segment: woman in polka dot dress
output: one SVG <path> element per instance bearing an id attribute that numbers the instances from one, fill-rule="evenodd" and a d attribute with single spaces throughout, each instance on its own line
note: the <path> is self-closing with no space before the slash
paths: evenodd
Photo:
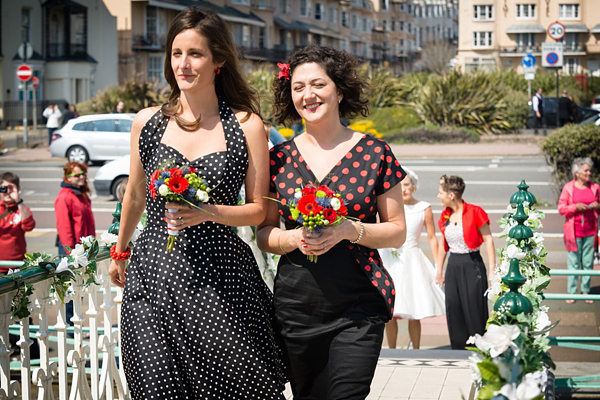
<path id="1" fill-rule="evenodd" d="M 295 51 L 290 57 L 290 65 L 280 65 L 282 69 L 274 83 L 275 113 L 278 122 L 284 123 L 303 118 L 306 122 L 306 131 L 292 140 L 280 144 L 271 149 L 271 195 L 282 202 L 270 202 L 266 221 L 260 227 L 257 237 L 260 247 L 265 251 L 281 254 L 275 284 L 275 305 L 278 324 L 277 335 L 283 343 L 294 399 L 363 399 L 367 397 L 381 347 L 385 323 L 393 315 L 394 293 L 393 283 L 382 264 L 377 248 L 401 246 L 405 238 L 404 212 L 400 182 L 405 174 L 388 145 L 382 141 L 344 127 L 340 122 L 340 117 L 350 118 L 368 112 L 367 101 L 364 97 L 365 84 L 356 73 L 357 60 L 346 52 L 311 45 Z M 326 228 L 319 237 L 310 236 L 291 217 L 286 201 L 293 196 L 294 190 L 310 182 L 324 184 L 343 195 L 349 213 L 356 221 L 347 220 L 337 226 Z M 310 254 L 319 256 L 316 264 L 306 259 Z M 286 229 L 279 228 L 282 216 Z"/>
<path id="2" fill-rule="evenodd" d="M 125 287 L 122 311 L 122 351 L 127 381 L 133 399 L 283 399 L 283 364 L 273 333 L 274 314 L 271 293 L 262 279 L 251 249 L 232 231 L 231 226 L 258 225 L 264 218 L 267 207 L 264 197 L 268 192 L 268 149 L 254 91 L 246 84 L 240 68 L 235 45 L 226 24 L 216 13 L 194 7 L 180 13 L 172 23 L 167 36 L 165 75 L 172 89 L 169 102 L 161 108 L 148 108 L 137 114 L 132 128 L 130 177 L 124 201 L 120 232 L 116 252 L 124 252 L 145 207 L 148 212 L 148 224 L 138 239 L 127 272 L 123 261 L 113 261 L 109 271 L 114 284 Z M 213 189 L 211 203 L 203 206 L 204 211 L 168 203 L 159 196 L 152 200 L 145 184 L 161 162 L 168 159 L 197 168 Z M 175 248 L 169 254 L 166 250 L 168 222 L 180 231 Z M 246 204 L 237 206 L 238 193 L 245 182 Z"/>

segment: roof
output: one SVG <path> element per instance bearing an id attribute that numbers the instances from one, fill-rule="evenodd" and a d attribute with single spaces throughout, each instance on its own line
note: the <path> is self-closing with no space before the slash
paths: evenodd
<path id="1" fill-rule="evenodd" d="M 546 29 L 542 25 L 538 24 L 512 24 L 505 32 L 509 34 L 520 33 L 546 33 Z"/>
<path id="2" fill-rule="evenodd" d="M 81 11 L 87 10 L 87 7 L 76 2 L 72 0 L 48 0 L 41 6 L 44 7 L 66 7 L 71 9 L 75 9 Z"/>
<path id="3" fill-rule="evenodd" d="M 565 28 L 565 32 L 570 33 L 589 33 L 590 31 L 585 24 L 564 24 Z"/>
<path id="4" fill-rule="evenodd" d="M 339 39 L 343 39 L 341 33 L 329 28 L 324 28 L 293 19 L 290 23 L 278 17 L 274 17 L 274 22 L 279 25 L 288 30 L 294 30 L 303 31 L 325 36 L 329 36 L 334 37 Z"/>
<path id="5" fill-rule="evenodd" d="M 593 33 L 600 33 L 600 24 L 598 24 L 594 26 L 591 31 Z"/>
<path id="6" fill-rule="evenodd" d="M 148 5 L 164 8 L 169 8 L 178 10 L 182 10 L 190 6 L 197 6 L 215 11 L 225 20 L 232 22 L 238 22 L 265 27 L 266 23 L 260 18 L 251 12 L 250 14 L 244 13 L 232 7 L 215 5 L 207 1 L 197 0 L 149 0 Z"/>

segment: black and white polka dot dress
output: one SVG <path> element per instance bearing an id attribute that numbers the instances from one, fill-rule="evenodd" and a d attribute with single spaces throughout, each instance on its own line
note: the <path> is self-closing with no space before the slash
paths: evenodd
<path id="1" fill-rule="evenodd" d="M 148 224 L 138 239 L 128 269 L 122 311 L 122 350 L 127 382 L 133 399 L 282 399 L 285 379 L 280 354 L 273 335 L 274 316 L 271 293 L 261 277 L 251 250 L 228 226 L 207 222 L 182 230 L 172 253 L 166 253 L 167 227 L 164 219 L 165 201 L 158 195 L 155 200 L 147 193 Z M 244 135 L 234 114 L 226 104 L 220 100 L 220 112 L 228 150 L 212 153 L 192 161 L 160 141 L 169 120 L 159 111 L 145 124 L 139 140 L 139 151 L 147 180 L 160 163 L 168 159 L 175 159 L 179 165 L 188 164 L 198 169 L 214 189 L 211 194 L 218 204 L 235 206 L 248 166 L 248 154 Z"/>

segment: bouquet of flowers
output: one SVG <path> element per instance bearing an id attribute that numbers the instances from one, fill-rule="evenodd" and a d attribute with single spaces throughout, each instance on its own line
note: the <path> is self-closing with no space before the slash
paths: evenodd
<path id="1" fill-rule="evenodd" d="M 149 185 L 150 194 L 154 200 L 157 194 L 166 199 L 166 201 L 188 205 L 202 210 L 201 204 L 206 203 L 211 199 L 209 194 L 212 189 L 208 187 L 206 180 L 199 174 L 197 169 L 186 165 L 179 167 L 170 167 L 167 166 L 161 167 L 152 173 Z M 166 248 L 167 252 L 171 252 L 174 247 L 179 232 L 174 225 L 167 224 L 168 239 Z M 175 209 L 169 209 L 168 211 L 173 213 L 179 211 Z"/>
<path id="2" fill-rule="evenodd" d="M 303 188 L 296 188 L 293 198 L 288 201 L 288 204 L 292 218 L 307 229 L 309 233 L 320 234 L 325 227 L 339 225 L 343 220 L 347 218 L 347 208 L 341 195 L 330 189 L 325 185 L 316 186 L 312 184 L 309 184 Z M 308 259 L 313 262 L 317 262 L 318 256 L 312 255 L 308 255 Z"/>

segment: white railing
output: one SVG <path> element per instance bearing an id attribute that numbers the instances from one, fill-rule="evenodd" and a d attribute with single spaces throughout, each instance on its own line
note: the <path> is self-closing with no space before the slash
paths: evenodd
<path id="1" fill-rule="evenodd" d="M 35 293 L 30 296 L 30 312 L 32 317 L 39 320 L 39 325 L 35 327 L 35 337 L 31 335 L 29 318 L 15 320 L 11 312 L 11 304 L 16 290 L 0 294 L 0 399 L 33 399 L 36 390 L 38 400 L 55 399 L 57 390 L 59 400 L 95 399 L 130 399 L 124 373 L 120 355 L 120 332 L 119 327 L 122 290 L 111 286 L 108 270 L 109 264 L 107 251 L 101 251 L 97 258 L 97 285 L 92 284 L 85 287 L 82 276 L 76 276 L 72 282 L 71 289 L 65 300 L 73 300 L 73 339 L 68 338 L 67 331 L 71 331 L 66 322 L 66 308 L 56 294 L 51 293 L 52 277 L 33 284 Z M 20 326 L 17 345 L 20 350 L 19 360 L 11 362 L 12 349 L 9 339 L 9 330 L 15 331 L 15 323 Z M 39 366 L 32 368 L 30 350 L 35 338 L 39 344 L 40 354 Z M 56 342 L 56 355 L 50 358 L 50 342 Z M 18 375 L 17 367 L 20 362 L 20 379 L 11 378 L 11 365 L 14 378 Z"/>
<path id="2" fill-rule="evenodd" d="M 96 284 L 85 287 L 83 277 L 78 275 L 72 280 L 71 289 L 64 301 L 73 300 L 73 329 L 66 324 L 66 308 L 57 295 L 51 292 L 52 279 L 45 269 L 39 268 L 33 271 L 14 274 L 25 282 L 33 283 L 34 289 L 30 299 L 29 311 L 32 318 L 40 321 L 32 330 L 28 318 L 16 320 L 11 313 L 11 304 L 16 292 L 16 286 L 11 278 L 0 278 L 0 400 L 17 398 L 46 400 L 55 399 L 57 390 L 59 400 L 104 399 L 130 399 L 125 378 L 119 344 L 121 340 L 119 327 L 121 314 L 122 290 L 111 285 L 108 269 L 110 263 L 108 249 L 102 248 L 96 257 L 97 265 Z M 272 255 L 264 255 L 257 247 L 253 230 L 249 227 L 239 227 L 236 232 L 252 249 L 264 280 L 272 291 L 276 263 Z M 10 360 L 13 352 L 9 338 L 9 331 L 20 333 L 16 346 L 21 349 L 17 360 Z M 36 338 L 39 345 L 40 353 L 39 365 L 32 369 L 30 349 Z M 50 342 L 56 342 L 56 353 L 51 357 Z M 11 379 L 11 364 L 14 378 L 20 373 L 19 379 Z M 15 262 L 15 267 L 23 263 Z M 9 265 L 9 261 L 0 264 Z M 72 332 L 72 339 L 67 335 Z"/>

